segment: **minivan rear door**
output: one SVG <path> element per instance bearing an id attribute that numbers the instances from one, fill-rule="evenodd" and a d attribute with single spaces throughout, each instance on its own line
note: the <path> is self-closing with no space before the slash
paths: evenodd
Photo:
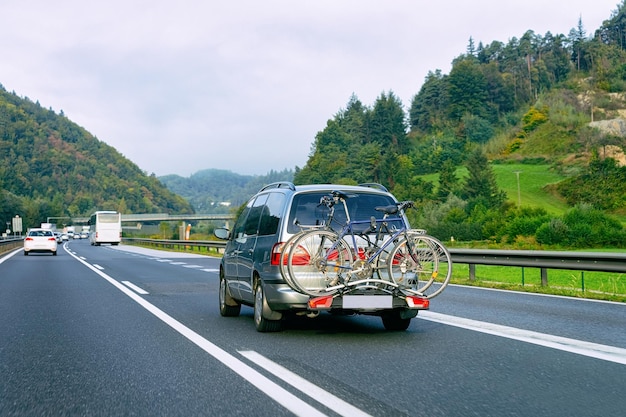
<path id="1" fill-rule="evenodd" d="M 239 294 L 242 299 L 252 303 L 252 296 L 253 292 L 252 283 L 252 277 L 254 261 L 254 253 L 257 240 L 259 223 L 260 218 L 267 199 L 267 194 L 262 194 L 257 197 L 251 206 L 247 217 L 240 232 L 240 236 L 236 240 L 238 244 L 236 255 L 237 273 L 237 283 Z"/>

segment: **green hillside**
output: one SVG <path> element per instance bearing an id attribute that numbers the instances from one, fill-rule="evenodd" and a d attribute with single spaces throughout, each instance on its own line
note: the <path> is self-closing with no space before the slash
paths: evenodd
<path id="1" fill-rule="evenodd" d="M 554 172 L 552 166 L 544 164 L 540 165 L 522 164 L 494 164 L 492 167 L 496 176 L 498 186 L 507 194 L 508 200 L 517 204 L 540 207 L 544 209 L 551 214 L 561 215 L 570 208 L 563 200 L 546 188 L 557 183 L 567 177 Z M 519 177 L 519 194 L 518 191 L 518 175 Z"/>
<path id="2" fill-rule="evenodd" d="M 534 165 L 530 164 L 509 163 L 507 164 L 491 164 L 495 176 L 496 182 L 499 188 L 506 193 L 507 200 L 513 204 L 543 208 L 550 214 L 561 215 L 570 208 L 564 201 L 553 193 L 547 188 L 566 178 L 563 174 L 555 173 L 551 166 L 547 164 Z M 426 181 L 436 184 L 439 182 L 439 174 L 429 174 L 421 177 Z M 455 171 L 458 178 L 467 178 L 467 168 L 463 167 Z M 519 173 L 519 194 L 518 190 L 517 173 Z"/>
<path id="3" fill-rule="evenodd" d="M 46 221 L 48 217 L 84 217 L 96 210 L 117 210 L 123 213 L 146 213 L 163 212 L 180 214 L 194 212 L 189 203 L 169 190 L 154 176 L 147 175 L 112 147 L 94 137 L 86 130 L 67 119 L 64 115 L 43 108 L 37 103 L 8 92 L 0 84 L 0 220 L 7 221 L 17 214 L 23 218 L 24 227 L 31 227 Z"/>
<path id="4" fill-rule="evenodd" d="M 187 199 L 199 213 L 225 213 L 230 211 L 233 207 L 237 207 L 245 202 L 260 189 L 267 184 L 280 181 L 292 181 L 294 174 L 292 170 L 272 171 L 265 175 L 254 176 L 237 174 L 226 170 L 206 169 L 195 173 L 188 177 L 182 177 L 178 175 L 170 175 L 159 177 L 160 181 L 164 183 L 170 190 Z"/>
<path id="5" fill-rule="evenodd" d="M 537 34 L 530 30 L 505 42 L 475 43 L 471 37 L 466 51 L 452 60 L 452 67 L 448 75 L 437 69 L 430 72 L 405 113 L 405 105 L 391 92 L 383 92 L 372 105 L 363 104 L 355 94 L 315 137 L 308 163 L 296 172 L 294 182 L 383 183 L 399 198 L 416 201 L 418 210 L 409 214 L 413 223 L 444 239 L 485 242 L 490 245 L 515 245 L 527 247 L 626 247 L 626 233 L 620 223 L 626 214 L 626 123 L 623 119 L 626 109 L 626 4 L 622 3 L 590 36 L 581 21 L 567 34 Z"/>

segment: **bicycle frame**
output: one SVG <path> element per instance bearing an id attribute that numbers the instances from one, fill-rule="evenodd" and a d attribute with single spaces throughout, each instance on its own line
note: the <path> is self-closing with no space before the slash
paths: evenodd
<path id="1" fill-rule="evenodd" d="M 395 230 L 392 234 L 388 224 L 388 215 L 386 212 L 382 219 L 358 220 L 351 221 L 345 199 L 340 199 L 343 205 L 346 215 L 347 222 L 338 234 L 338 240 L 342 240 L 348 243 L 353 251 L 356 259 L 360 259 L 364 261 L 369 265 L 373 263 L 389 246 L 393 242 L 400 236 L 407 233 L 410 229 L 405 226 Z M 369 224 L 371 230 L 375 223 L 376 239 L 373 245 L 378 249 L 372 254 L 368 256 L 364 253 L 361 258 L 357 241 L 357 237 L 363 237 L 364 236 L 370 246 L 372 243 L 367 232 L 361 233 L 355 233 L 354 227 L 360 225 L 366 225 Z M 328 207 L 330 209 L 328 225 L 329 229 L 334 217 L 334 203 Z M 349 270 L 351 274 L 360 271 L 354 271 L 353 266 L 337 265 L 335 267 L 345 270 Z M 333 244 L 329 249 L 325 258 L 336 249 L 337 244 Z M 351 243 L 347 241 L 346 236 L 350 236 Z M 386 235 L 389 235 L 389 239 L 383 240 Z M 378 245 L 379 240 L 383 241 L 382 245 Z"/>

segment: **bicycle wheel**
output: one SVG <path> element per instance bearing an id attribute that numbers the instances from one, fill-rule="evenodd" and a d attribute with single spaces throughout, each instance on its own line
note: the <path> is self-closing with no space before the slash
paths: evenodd
<path id="1" fill-rule="evenodd" d="M 292 281 L 288 271 L 288 266 L 287 266 L 289 254 L 294 242 L 307 231 L 300 231 L 289 238 L 283 245 L 281 249 L 281 253 L 279 259 L 279 268 L 281 275 L 285 281 L 291 288 L 296 289 L 297 287 Z"/>
<path id="2" fill-rule="evenodd" d="M 433 298 L 441 293 L 449 282 L 452 272 L 452 262 L 448 251 L 439 240 L 427 235 L 408 233 L 406 238 L 398 243 L 389 256 L 389 274 L 396 284 L 418 292 L 429 298 Z"/>
<path id="3" fill-rule="evenodd" d="M 352 262 L 352 254 L 349 246 L 335 232 L 319 230 L 306 232 L 295 240 L 290 248 L 287 263 L 289 281 L 294 284 L 294 289 L 305 294 L 314 296 L 334 294 L 337 290 L 328 289 L 343 282 L 343 275 L 350 270 Z"/>

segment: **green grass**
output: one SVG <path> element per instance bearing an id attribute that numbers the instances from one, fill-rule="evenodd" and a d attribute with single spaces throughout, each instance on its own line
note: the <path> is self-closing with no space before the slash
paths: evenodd
<path id="1" fill-rule="evenodd" d="M 550 294 L 608 300 L 626 302 L 626 274 L 584 271 L 548 269 L 547 274 L 547 286 L 542 286 L 541 279 L 541 270 L 537 268 L 507 267 L 501 266 L 476 265 L 475 274 L 475 280 L 469 281 L 469 266 L 465 264 L 454 264 L 453 276 L 451 281 L 458 284 L 497 288 Z"/>
<path id="2" fill-rule="evenodd" d="M 493 164 L 491 166 L 496 177 L 496 182 L 499 188 L 507 194 L 508 200 L 515 204 L 521 203 L 522 206 L 527 206 L 544 208 L 549 214 L 560 215 L 567 211 L 569 207 L 566 203 L 545 190 L 546 185 L 557 183 L 567 177 L 551 171 L 551 165 L 545 164 L 538 165 L 518 164 Z M 433 183 L 437 187 L 439 174 L 429 174 L 421 176 L 422 179 Z M 467 169 L 464 167 L 459 167 L 456 172 L 458 177 L 462 182 L 467 176 Z M 518 174 L 519 176 L 519 194 L 518 191 Z"/>
<path id="3" fill-rule="evenodd" d="M 566 203 L 545 190 L 546 185 L 558 183 L 566 177 L 550 170 L 550 165 L 505 164 L 493 164 L 492 168 L 496 177 L 496 181 L 499 188 L 506 192 L 509 201 L 526 206 L 539 207 L 545 209 L 548 213 L 559 215 L 563 213 L 569 208 Z M 518 176 L 519 178 L 519 190 L 518 187 Z"/>

